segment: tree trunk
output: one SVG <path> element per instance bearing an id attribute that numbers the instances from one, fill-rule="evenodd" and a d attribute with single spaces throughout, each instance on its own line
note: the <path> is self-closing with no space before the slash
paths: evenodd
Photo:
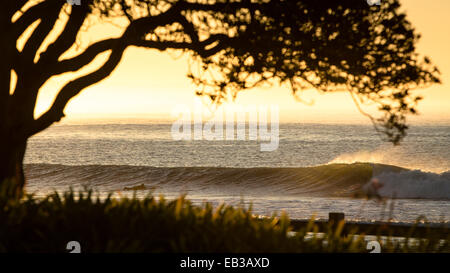
<path id="1" fill-rule="evenodd" d="M 20 198 L 23 196 L 25 183 L 25 178 L 23 168 L 23 161 L 27 144 L 27 140 L 21 141 L 13 140 L 8 137 L 0 137 L 0 194 L 1 194 L 0 198 L 4 197 L 13 198 Z"/>

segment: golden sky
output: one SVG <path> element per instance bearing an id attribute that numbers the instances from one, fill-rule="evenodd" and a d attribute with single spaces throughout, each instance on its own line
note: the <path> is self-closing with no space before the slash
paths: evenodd
<path id="1" fill-rule="evenodd" d="M 67 118 L 159 118 L 171 118 L 171 112 L 174 107 L 181 104 L 193 105 L 195 87 L 186 76 L 188 69 L 187 56 L 176 56 L 150 49 L 128 48 L 120 64 L 110 77 L 95 85 L 85 89 L 82 94 L 73 99 L 66 108 Z M 419 106 L 420 116 L 414 118 L 414 122 L 450 123 L 450 52 L 449 48 L 450 36 L 448 29 L 450 25 L 450 0 L 404 0 L 400 1 L 410 20 L 422 37 L 418 45 L 418 52 L 429 56 L 441 71 L 443 84 L 434 86 L 420 91 L 425 98 Z M 347 93 L 337 93 L 321 95 L 313 90 L 304 91 L 303 98 L 307 100 L 315 100 L 313 105 L 302 104 L 294 99 L 287 87 L 275 86 L 269 89 L 256 89 L 242 92 L 234 103 L 242 105 L 275 104 L 280 105 L 280 117 L 282 121 L 295 122 L 359 122 L 369 123 L 368 119 L 360 114 Z M 79 73 L 62 75 L 51 79 L 41 90 L 36 111 L 37 116 L 48 108 L 60 87 L 75 75 L 80 75 L 95 67 L 91 66 Z M 109 24 L 93 26 L 81 36 L 81 47 L 95 41 L 102 35 L 110 36 L 120 33 L 120 29 Z M 96 65 L 101 63 L 105 56 L 101 56 L 96 59 Z"/>

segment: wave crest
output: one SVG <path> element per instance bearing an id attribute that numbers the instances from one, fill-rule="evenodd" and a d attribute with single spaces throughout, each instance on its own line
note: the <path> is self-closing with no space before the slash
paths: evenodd
<path id="1" fill-rule="evenodd" d="M 390 165 L 370 163 L 336 163 L 312 167 L 290 168 L 228 168 L 206 167 L 176 167 L 168 168 L 119 165 L 121 166 L 103 165 L 69 166 L 63 165 L 37 164 L 31 164 L 24 166 L 28 181 L 27 190 L 33 192 L 49 191 L 53 189 L 66 190 L 70 187 L 76 188 L 86 186 L 103 191 L 121 191 L 134 188 L 138 185 L 140 190 L 152 189 L 156 192 L 167 193 L 219 194 L 226 195 L 269 196 L 314 196 L 351 197 L 364 192 L 365 185 L 368 185 L 372 178 L 376 178 L 383 183 L 383 187 L 379 189 L 379 194 L 384 197 L 435 199 L 450 199 L 450 172 L 445 172 L 440 174 L 407 169 Z"/>

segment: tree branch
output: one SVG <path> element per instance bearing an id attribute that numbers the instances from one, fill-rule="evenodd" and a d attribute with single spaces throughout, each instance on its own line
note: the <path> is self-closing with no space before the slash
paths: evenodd
<path id="1" fill-rule="evenodd" d="M 18 11 L 25 5 L 28 0 L 16 0 L 14 1 L 9 1 L 7 2 L 11 11 L 13 12 L 13 14 Z"/>
<path id="2" fill-rule="evenodd" d="M 2 9 L 0 12 L 2 15 L 3 16 L 9 20 L 14 16 L 14 14 L 20 10 L 28 0 L 16 0 L 14 1 L 2 1 L 5 3 L 2 3 Z"/>
<path id="3" fill-rule="evenodd" d="M 199 40 L 199 36 L 193 24 L 186 19 L 186 17 L 180 14 L 178 15 L 177 21 L 182 25 L 185 32 L 190 38 L 192 42 L 193 43 L 197 43 Z"/>
<path id="4" fill-rule="evenodd" d="M 39 24 L 33 32 L 31 36 L 27 41 L 21 53 L 21 57 L 27 62 L 33 62 L 37 51 L 54 26 L 54 25 L 58 18 L 60 9 L 62 6 L 60 2 L 59 5 L 50 6 L 54 11 L 46 16 L 46 18 L 41 18 L 41 22 Z"/>
<path id="5" fill-rule="evenodd" d="M 194 51 L 204 57 L 212 55 L 224 48 L 226 43 L 220 42 L 229 42 L 233 39 L 224 34 L 216 34 L 203 41 L 198 41 L 198 36 L 193 25 L 187 21 L 185 17 L 180 14 L 182 5 L 178 4 L 183 2 L 178 2 L 163 14 L 142 18 L 132 21 L 121 38 L 104 40 L 96 43 L 90 46 L 82 53 L 76 57 L 58 62 L 53 66 L 52 75 L 59 74 L 70 71 L 75 71 L 90 63 L 99 54 L 111 49 L 111 54 L 108 59 L 100 68 L 93 72 L 72 81 L 67 84 L 61 89 L 49 110 L 42 115 L 37 119 L 33 121 L 26 135 L 31 136 L 47 128 L 64 117 L 64 109 L 69 101 L 78 94 L 85 88 L 96 83 L 109 76 L 119 63 L 123 55 L 124 50 L 130 45 L 164 50 L 169 48 L 180 49 L 189 49 Z M 157 27 L 171 24 L 174 22 L 180 22 L 183 26 L 185 30 L 191 38 L 192 42 L 154 41 L 141 39 L 146 35 Z M 56 50 L 58 41 L 64 41 L 60 38 L 45 54 L 53 55 L 51 51 Z M 215 42 L 219 42 L 218 45 L 208 49 L 205 48 Z"/>
<path id="6" fill-rule="evenodd" d="M 213 55 L 223 48 L 223 45 L 217 45 L 210 49 L 204 49 L 209 45 L 217 41 L 225 39 L 228 36 L 220 34 L 212 35 L 212 36 L 206 40 L 197 43 L 162 41 L 138 40 L 130 41 L 126 44 L 129 46 L 133 46 L 151 48 L 163 51 L 167 49 L 189 49 L 194 51 L 203 57 L 207 57 Z M 68 72 L 74 72 L 84 67 L 94 60 L 98 55 L 112 49 L 113 44 L 119 39 L 109 39 L 100 41 L 91 45 L 82 53 L 72 58 L 60 61 L 52 66 L 47 68 L 52 75 L 57 75 Z"/>
<path id="7" fill-rule="evenodd" d="M 47 128 L 52 124 L 60 120 L 64 115 L 64 109 L 68 102 L 85 88 L 96 83 L 109 76 L 119 63 L 127 46 L 136 42 L 147 33 L 158 26 L 170 24 L 179 11 L 175 5 L 166 12 L 157 16 L 141 18 L 130 23 L 122 37 L 115 40 L 106 40 L 93 45 L 80 55 L 71 60 L 61 62 L 62 64 L 59 69 L 73 69 L 77 66 L 83 66 L 87 64 L 104 49 L 107 49 L 110 45 L 107 43 L 113 42 L 111 54 L 108 59 L 100 68 L 93 72 L 72 81 L 68 83 L 61 89 L 49 110 L 40 117 L 32 122 L 26 134 L 29 137 Z"/>
<path id="8" fill-rule="evenodd" d="M 194 43 L 184 42 L 161 41 L 141 40 L 134 41 L 129 44 L 131 45 L 141 47 L 152 48 L 160 50 L 173 49 L 184 49 L 191 50 L 205 58 L 211 56 L 215 54 L 219 51 L 225 48 L 233 39 L 224 34 L 215 34 L 217 35 L 212 35 L 207 39 L 203 41 Z M 211 48 L 207 49 L 205 48 L 216 42 L 220 42 L 217 45 Z"/>
<path id="9" fill-rule="evenodd" d="M 63 53 L 72 47 L 76 40 L 78 34 L 90 10 L 88 5 L 93 1 L 91 0 L 87 2 L 83 2 L 83 5 L 77 6 L 72 6 L 72 10 L 68 20 L 62 32 L 58 37 L 56 41 L 49 45 L 45 52 L 41 53 L 39 64 L 46 64 L 57 61 Z"/>
<path id="10" fill-rule="evenodd" d="M 74 57 L 69 59 L 65 59 L 54 64 L 47 68 L 51 75 L 58 75 L 63 73 L 76 71 L 82 68 L 90 63 L 100 54 L 107 51 L 112 49 L 113 45 L 117 42 L 118 38 L 114 39 L 109 39 L 100 41 L 95 43 L 91 45 L 82 53 Z"/>
<path id="11" fill-rule="evenodd" d="M 52 124 L 60 120 L 64 115 L 64 109 L 68 102 L 85 88 L 94 84 L 109 76 L 119 63 L 127 46 L 121 38 L 114 41 L 114 45 L 111 54 L 106 62 L 97 70 L 68 83 L 61 89 L 51 107 L 49 110 L 36 120 L 34 120 L 27 133 L 29 137 L 47 128 Z"/>
<path id="12" fill-rule="evenodd" d="M 12 39 L 17 40 L 28 27 L 36 21 L 44 18 L 49 10 L 51 10 L 51 5 L 55 3 L 55 0 L 48 1 L 44 1 L 37 4 L 33 6 L 28 9 L 14 22 L 12 26 L 13 31 Z M 60 1 L 57 2 L 61 3 Z"/>

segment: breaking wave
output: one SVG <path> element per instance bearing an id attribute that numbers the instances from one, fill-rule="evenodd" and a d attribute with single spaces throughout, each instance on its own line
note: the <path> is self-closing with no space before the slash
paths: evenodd
<path id="1" fill-rule="evenodd" d="M 66 190 L 70 187 L 75 188 L 85 186 L 102 191 L 151 190 L 162 193 L 188 193 L 240 195 L 253 196 L 312 196 L 351 197 L 363 194 L 367 185 L 373 178 L 377 178 L 383 185 L 378 191 L 379 195 L 386 197 L 428 199 L 450 199 L 450 171 L 440 173 L 426 172 L 419 170 L 412 170 L 390 165 L 370 163 L 335 163 L 312 167 L 286 168 L 229 168 L 207 167 L 153 167 L 118 165 L 96 165 L 74 166 L 43 164 L 32 164 L 26 165 L 25 169 L 28 181 L 27 190 L 31 192 L 40 192 L 56 190 Z"/>

